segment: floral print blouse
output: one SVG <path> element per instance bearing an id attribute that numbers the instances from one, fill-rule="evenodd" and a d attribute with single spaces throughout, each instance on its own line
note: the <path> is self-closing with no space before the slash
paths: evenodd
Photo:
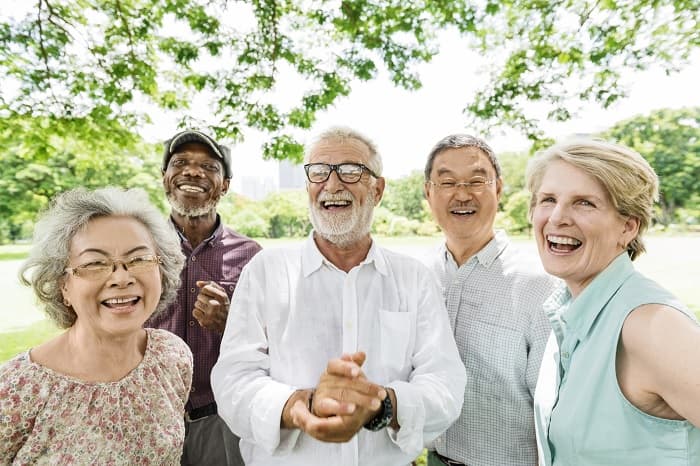
<path id="1" fill-rule="evenodd" d="M 184 407 L 189 394 L 192 377 L 192 355 L 187 345 L 178 337 L 164 330 L 147 329 L 148 340 L 144 358 L 138 366 L 121 380 L 113 382 L 86 382 L 61 374 L 31 361 L 28 351 L 17 356 L 0 367 L 0 464 L 79 465 L 88 464 L 111 465 L 179 465 L 184 437 Z"/>

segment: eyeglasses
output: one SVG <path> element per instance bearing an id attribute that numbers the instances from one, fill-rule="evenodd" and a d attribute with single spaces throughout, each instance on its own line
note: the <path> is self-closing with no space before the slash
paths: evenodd
<path id="1" fill-rule="evenodd" d="M 105 259 L 92 261 L 72 268 L 68 267 L 64 269 L 65 272 L 70 273 L 77 277 L 89 280 L 98 280 L 105 279 L 116 270 L 117 264 L 121 264 L 126 270 L 135 275 L 149 271 L 155 266 L 162 263 L 161 257 L 156 255 L 142 255 L 129 258 L 125 260 Z"/>
<path id="2" fill-rule="evenodd" d="M 440 191 L 449 194 L 454 194 L 462 185 L 468 191 L 474 193 L 482 192 L 489 185 L 493 184 L 496 180 L 478 177 L 464 182 L 457 182 L 452 180 L 448 180 L 436 182 L 430 180 L 426 181 Z"/>
<path id="3" fill-rule="evenodd" d="M 327 163 L 312 163 L 304 165 L 307 178 L 312 183 L 321 183 L 327 181 L 334 170 L 341 182 L 352 184 L 359 182 L 365 170 L 377 179 L 379 176 L 366 166 L 362 164 L 356 163 L 326 164 Z"/>

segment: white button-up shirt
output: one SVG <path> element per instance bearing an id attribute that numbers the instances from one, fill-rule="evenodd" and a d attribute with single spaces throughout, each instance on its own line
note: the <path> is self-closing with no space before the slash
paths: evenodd
<path id="1" fill-rule="evenodd" d="M 299 465 L 378 466 L 407 465 L 419 455 L 425 443 L 433 440 L 455 420 L 460 412 L 466 380 L 465 370 L 456 348 L 442 298 L 434 278 L 425 266 L 412 258 L 380 248 L 374 242 L 365 260 L 346 274 L 323 257 L 311 236 L 304 244 L 293 248 L 262 250 L 244 269 L 234 293 L 218 360 L 212 372 L 211 380 L 220 415 L 241 439 L 241 452 L 247 465 Z M 399 430 L 385 429 L 375 432 L 363 429 L 347 443 L 326 443 L 318 441 L 297 429 L 280 429 L 281 413 L 287 400 L 296 389 L 315 387 L 329 360 L 360 350 L 368 355 L 362 370 L 370 381 L 393 388 L 396 393 Z"/>

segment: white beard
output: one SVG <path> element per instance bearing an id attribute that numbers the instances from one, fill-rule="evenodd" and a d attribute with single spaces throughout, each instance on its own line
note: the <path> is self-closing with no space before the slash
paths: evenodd
<path id="1" fill-rule="evenodd" d="M 166 196 L 171 207 L 175 212 L 184 217 L 192 218 L 204 216 L 215 210 L 221 196 L 207 201 L 204 205 L 198 206 L 191 206 L 189 207 L 180 202 L 176 196 L 169 192 Z"/>
<path id="2" fill-rule="evenodd" d="M 309 206 L 311 222 L 316 233 L 331 243 L 342 248 L 346 248 L 360 241 L 370 233 L 372 223 L 375 200 L 374 190 L 370 190 L 363 205 L 360 205 L 351 193 L 347 191 L 335 194 L 320 194 L 317 201 L 310 202 Z M 330 200 L 352 200 L 352 207 L 349 211 L 335 212 L 328 211 L 321 207 L 321 202 Z"/>

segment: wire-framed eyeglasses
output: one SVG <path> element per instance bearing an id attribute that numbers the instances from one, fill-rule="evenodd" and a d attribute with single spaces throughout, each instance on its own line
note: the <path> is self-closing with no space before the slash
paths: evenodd
<path id="1" fill-rule="evenodd" d="M 67 273 L 71 273 L 74 276 L 88 280 L 98 280 L 105 279 L 111 274 L 116 271 L 117 264 L 121 264 L 126 270 L 135 275 L 149 271 L 156 265 L 162 264 L 161 256 L 149 254 L 147 255 L 134 256 L 124 260 L 120 260 L 108 258 L 95 260 L 73 267 L 68 267 L 63 270 Z"/>
<path id="2" fill-rule="evenodd" d="M 340 181 L 351 184 L 360 181 L 364 171 L 376 178 L 380 177 L 363 164 L 346 162 L 339 164 L 311 163 L 304 165 L 307 178 L 311 183 L 322 183 L 328 180 L 332 172 L 335 171 Z"/>
<path id="3" fill-rule="evenodd" d="M 449 194 L 455 193 L 460 187 L 464 187 L 468 192 L 478 193 L 484 191 L 486 187 L 494 183 L 497 180 L 479 177 L 475 177 L 468 181 L 460 182 L 453 180 L 444 180 L 436 182 L 430 180 L 426 181 L 440 191 Z"/>

